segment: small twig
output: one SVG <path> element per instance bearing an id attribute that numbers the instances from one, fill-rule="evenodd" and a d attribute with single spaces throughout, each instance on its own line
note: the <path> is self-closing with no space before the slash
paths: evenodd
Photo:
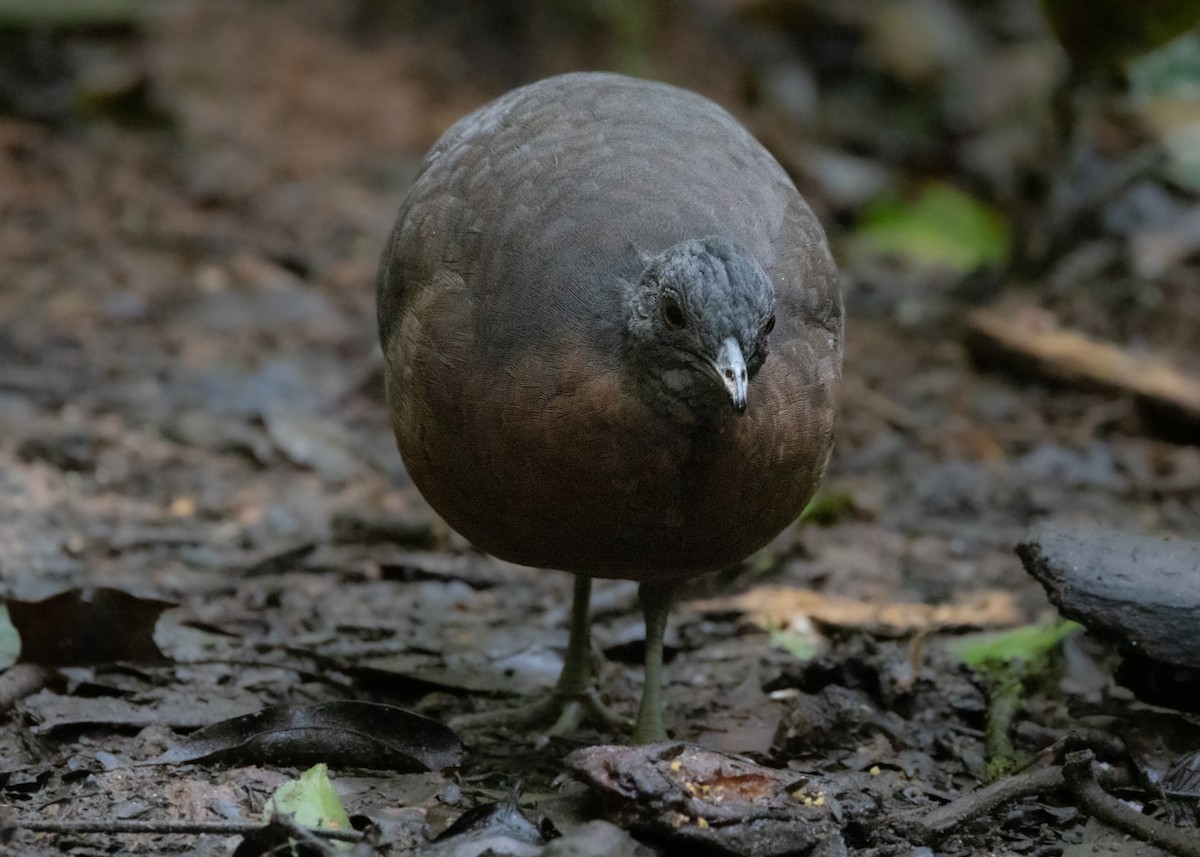
<path id="1" fill-rule="evenodd" d="M 968 794 L 911 821 L 910 829 L 915 838 L 922 842 L 934 841 L 939 835 L 968 821 L 988 813 L 1007 803 L 1025 797 L 1044 794 L 1062 788 L 1064 784 L 1062 767 L 1054 766 L 1021 773 L 996 782 Z"/>
<path id="2" fill-rule="evenodd" d="M 1161 848 L 1181 857 L 1200 857 L 1200 839 L 1194 830 L 1185 831 L 1138 812 L 1107 793 L 1099 783 L 1094 764 L 1094 755 L 1089 751 L 1078 751 L 1068 755 L 1062 770 L 1065 782 L 1083 810 L 1089 815 L 1108 825 Z"/>
<path id="3" fill-rule="evenodd" d="M 987 814 L 1008 803 L 1022 798 L 1047 794 L 1067 787 L 1063 766 L 1054 765 L 1025 771 L 990 784 L 918 817 L 911 817 L 905 826 L 911 837 L 920 842 L 934 842 L 942 835 L 960 825 Z M 1127 785 L 1130 781 L 1128 773 L 1120 768 L 1102 773 L 1103 784 L 1113 787 Z"/>
<path id="4" fill-rule="evenodd" d="M 29 821 L 11 820 L 4 826 L 9 830 L 19 830 L 35 832 L 82 834 L 89 833 L 128 834 L 193 835 L 203 834 L 220 835 L 247 835 L 259 832 L 265 827 L 261 822 L 144 821 L 132 820 L 94 821 L 57 821 L 35 820 Z M 302 831 L 323 839 L 352 842 L 360 842 L 365 836 L 358 831 L 303 827 Z"/>

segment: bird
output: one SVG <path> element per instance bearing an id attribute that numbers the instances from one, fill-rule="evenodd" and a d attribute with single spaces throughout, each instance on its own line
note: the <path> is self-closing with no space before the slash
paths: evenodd
<path id="1" fill-rule="evenodd" d="M 602 707 L 593 685 L 589 629 L 592 578 L 635 580 L 646 627 L 644 685 L 631 738 L 638 744 L 667 739 L 661 700 L 663 637 L 673 597 L 689 579 L 739 563 L 791 524 L 808 504 L 826 469 L 835 433 L 842 362 L 843 312 L 838 274 L 821 225 L 780 164 L 729 112 L 697 93 L 673 85 L 605 72 L 577 72 L 547 78 L 513 90 L 452 124 L 427 154 L 383 249 L 376 283 L 377 312 L 390 420 L 408 475 L 436 513 L 479 550 L 516 564 L 573 573 L 575 580 L 568 646 L 558 684 L 542 701 L 513 712 L 514 719 L 559 716 L 550 733 L 573 730 L 590 711 L 609 724 L 628 723 Z M 459 726 L 501 721 L 505 712 L 484 712 L 455 720 Z"/>

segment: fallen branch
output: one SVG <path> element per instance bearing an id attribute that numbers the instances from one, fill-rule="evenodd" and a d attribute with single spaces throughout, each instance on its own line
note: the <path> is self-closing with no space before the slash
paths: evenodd
<path id="1" fill-rule="evenodd" d="M 996 782 L 963 796 L 920 817 L 911 819 L 905 826 L 907 835 L 917 842 L 926 843 L 935 841 L 943 834 L 969 821 L 989 813 L 1008 803 L 1021 798 L 1045 794 L 1062 788 L 1065 783 L 1061 766 L 1053 766 L 1020 773 Z"/>
<path id="2" fill-rule="evenodd" d="M 1180 857 L 1200 857 L 1200 839 L 1194 830 L 1183 830 L 1138 812 L 1106 792 L 1099 782 L 1093 753 L 1087 750 L 1070 753 L 1062 769 L 1065 782 L 1084 812 L 1104 823 Z"/>
<path id="3" fill-rule="evenodd" d="M 1046 795 L 1067 788 L 1063 765 L 1056 765 L 1032 768 L 997 781 L 922 815 L 913 814 L 903 826 L 906 833 L 914 841 L 925 843 L 937 841 L 940 837 L 963 824 L 992 812 L 1004 805 L 1023 798 Z M 1119 753 L 1122 748 L 1112 746 L 1111 737 L 1103 733 L 1088 736 L 1072 732 L 1041 754 L 1043 758 L 1061 759 L 1081 747 L 1094 759 L 1093 746 Z M 1133 782 L 1127 771 L 1116 768 L 1102 772 L 1103 784 L 1111 788 L 1125 786 Z"/>
<path id="4" fill-rule="evenodd" d="M 982 365 L 1024 376 L 1038 378 L 1080 388 L 1100 390 L 1134 397 L 1146 415 L 1171 433 L 1194 439 L 1200 436 L 1200 384 L 1159 357 L 1132 353 L 1114 343 L 1098 341 L 1077 332 L 1058 328 L 1048 315 L 1031 310 L 1004 314 L 994 310 L 981 310 L 972 314 L 967 323 L 965 343 L 973 358 Z"/>
<path id="5" fill-rule="evenodd" d="M 1123 769 L 1098 769 L 1095 764 L 1095 754 L 1088 749 L 1069 752 L 1063 765 L 1040 768 L 1015 775 L 991 784 L 923 815 L 910 817 L 901 827 L 901 832 L 914 842 L 925 844 L 934 842 L 961 825 L 988 814 L 1015 800 L 1066 790 L 1083 812 L 1107 825 L 1165 850 L 1178 857 L 1200 857 L 1200 840 L 1193 831 L 1180 829 L 1138 812 L 1108 793 L 1105 789 L 1128 785 L 1132 780 Z"/>

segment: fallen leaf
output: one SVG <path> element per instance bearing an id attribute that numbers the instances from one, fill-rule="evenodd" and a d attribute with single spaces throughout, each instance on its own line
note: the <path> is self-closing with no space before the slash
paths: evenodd
<path id="1" fill-rule="evenodd" d="M 54 667 L 88 665 L 118 662 L 147 663 L 163 663 L 167 660 L 153 639 L 155 624 L 162 611 L 177 605 L 170 602 L 137 597 L 121 591 L 107 588 L 83 588 L 70 590 L 36 602 L 5 598 L 9 618 L 19 634 L 21 645 L 20 661 Z"/>
<path id="2" fill-rule="evenodd" d="M 344 830 L 351 830 L 352 826 L 348 815 L 329 778 L 327 766 L 322 762 L 307 770 L 298 778 L 281 785 L 266 802 L 262 815 L 264 821 L 268 823 L 276 813 L 290 817 L 295 823 L 310 828 Z"/>
<path id="3" fill-rule="evenodd" d="M 1011 593 L 993 590 L 974 593 L 959 603 L 934 605 L 919 603 L 878 604 L 786 586 L 758 586 L 733 597 L 697 600 L 688 604 L 689 609 L 705 612 L 725 612 L 733 610 L 749 614 L 756 623 L 765 629 L 794 627 L 798 619 L 811 619 L 828 626 L 866 630 L 880 635 L 901 636 L 923 631 L 957 628 L 1003 627 L 1018 624 L 1022 615 Z"/>
<path id="4" fill-rule="evenodd" d="M 990 662 L 1032 661 L 1051 651 L 1069 634 L 1082 629 L 1077 622 L 1058 621 L 1051 623 L 1030 624 L 999 633 L 974 634 L 953 640 L 948 644 L 949 652 L 969 666 L 978 667 Z"/>
<path id="5" fill-rule="evenodd" d="M 462 747 L 456 734 L 440 723 L 390 705 L 353 701 L 337 701 L 304 707 L 278 706 L 215 723 L 201 729 L 147 764 L 179 764 L 203 760 L 217 760 L 242 764 L 309 765 L 323 761 L 338 766 L 409 772 L 436 771 L 459 764 Z"/>

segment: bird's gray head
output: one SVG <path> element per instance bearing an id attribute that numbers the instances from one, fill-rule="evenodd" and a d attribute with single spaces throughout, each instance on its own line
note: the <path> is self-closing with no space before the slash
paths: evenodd
<path id="1" fill-rule="evenodd" d="M 652 259 L 630 291 L 630 310 L 624 341 L 624 356 L 645 389 L 664 405 L 685 405 L 697 416 L 713 416 L 730 407 L 739 414 L 745 412 L 749 384 L 766 360 L 768 336 L 774 326 L 775 296 L 773 287 L 760 265 L 744 248 L 723 239 L 712 237 L 675 244 Z"/>

